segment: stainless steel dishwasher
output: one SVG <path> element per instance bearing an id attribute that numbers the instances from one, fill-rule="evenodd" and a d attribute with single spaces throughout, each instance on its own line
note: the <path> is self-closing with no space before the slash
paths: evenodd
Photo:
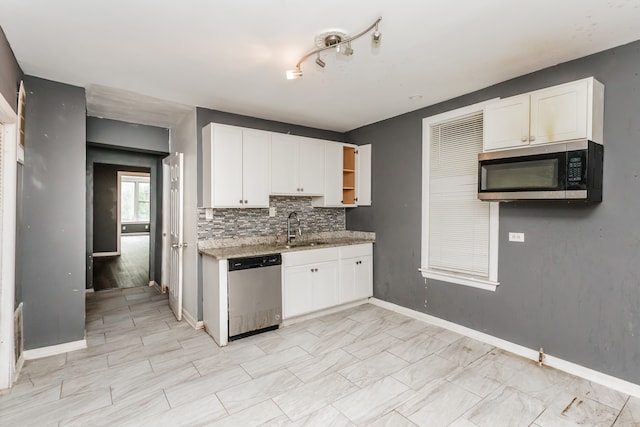
<path id="1" fill-rule="evenodd" d="M 262 256 L 228 259 L 228 319 L 229 341 L 269 330 L 277 329 L 281 323 L 282 315 L 282 296 L 281 269 L 282 259 L 280 254 L 274 254 Z"/>

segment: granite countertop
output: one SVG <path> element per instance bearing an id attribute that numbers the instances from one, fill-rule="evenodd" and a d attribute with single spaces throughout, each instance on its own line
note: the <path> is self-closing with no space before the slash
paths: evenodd
<path id="1" fill-rule="evenodd" d="M 239 238 L 202 240 L 198 244 L 198 249 L 200 253 L 218 260 L 241 257 L 246 257 L 279 253 L 344 246 L 365 243 L 371 243 L 375 241 L 375 233 L 344 230 L 344 231 L 303 234 L 303 236 L 298 236 L 291 245 L 287 245 L 285 235 Z"/>

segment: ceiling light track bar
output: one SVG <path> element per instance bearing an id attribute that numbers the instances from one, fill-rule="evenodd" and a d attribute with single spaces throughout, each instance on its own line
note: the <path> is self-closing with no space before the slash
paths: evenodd
<path id="1" fill-rule="evenodd" d="M 318 55 L 317 63 L 319 62 L 325 63 L 320 58 L 318 53 L 332 49 L 336 49 L 340 46 L 345 46 L 350 47 L 351 42 L 363 36 L 375 28 L 373 40 L 375 43 L 379 43 L 381 35 L 378 31 L 378 25 L 382 19 L 381 15 L 368 27 L 355 35 L 344 39 L 338 37 L 338 41 L 335 42 L 322 47 L 317 48 L 309 52 L 300 58 L 296 64 L 295 69 L 287 71 L 287 78 L 290 79 L 298 78 L 302 76 L 301 68 L 301 64 L 309 58 L 315 55 Z M 352 49 L 349 54 L 353 53 Z"/>

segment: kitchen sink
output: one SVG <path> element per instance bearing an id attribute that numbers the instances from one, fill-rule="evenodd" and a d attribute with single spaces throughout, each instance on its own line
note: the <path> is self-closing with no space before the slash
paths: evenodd
<path id="1" fill-rule="evenodd" d="M 286 244 L 282 245 L 282 247 L 287 249 L 299 247 L 311 247 L 323 245 L 332 243 L 330 242 L 319 240 L 315 240 L 313 241 L 304 241 L 296 242 L 296 241 Z"/>

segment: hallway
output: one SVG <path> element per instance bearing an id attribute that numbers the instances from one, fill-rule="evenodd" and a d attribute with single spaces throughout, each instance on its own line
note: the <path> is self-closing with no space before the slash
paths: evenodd
<path id="1" fill-rule="evenodd" d="M 95 291 L 118 288 L 128 288 L 142 286 L 148 286 L 149 282 L 149 235 L 122 235 L 121 240 L 121 256 L 97 257 L 93 259 L 93 287 Z"/>

